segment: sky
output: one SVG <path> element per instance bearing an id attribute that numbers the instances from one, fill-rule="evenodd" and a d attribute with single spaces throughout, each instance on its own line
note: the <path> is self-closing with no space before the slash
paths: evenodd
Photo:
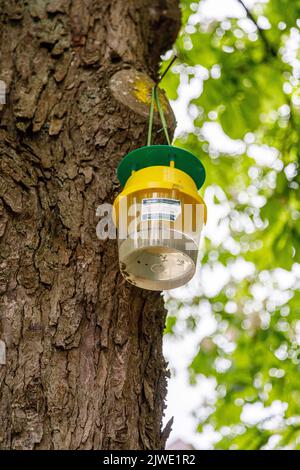
<path id="1" fill-rule="evenodd" d="M 219 436 L 208 426 L 202 434 L 196 432 L 199 414 L 202 410 L 201 403 L 213 402 L 215 397 L 215 384 L 213 379 L 199 378 L 195 386 L 189 385 L 188 366 L 194 357 L 202 338 L 214 332 L 216 326 L 209 302 L 191 305 L 193 297 L 204 289 L 206 295 L 213 296 L 223 288 L 230 277 L 241 280 L 254 272 L 254 265 L 238 257 L 230 269 L 217 262 L 211 272 L 208 267 L 204 271 L 199 264 L 195 277 L 185 286 L 165 293 L 165 299 L 172 303 L 172 299 L 184 301 L 185 305 L 180 311 L 180 315 L 176 327 L 176 338 L 166 334 L 164 341 L 164 351 L 172 376 L 169 381 L 165 424 L 173 415 L 174 423 L 168 443 L 170 444 L 179 439 L 192 445 L 197 449 L 211 449 Z M 206 71 L 200 67 L 198 76 L 189 80 L 187 76 L 182 75 L 178 91 L 178 100 L 170 102 L 177 120 L 176 136 L 184 132 L 193 132 L 193 114 L 187 111 L 190 100 L 200 95 L 202 91 L 202 84 Z M 213 18 L 221 20 L 231 17 L 241 18 L 249 32 L 254 25 L 246 18 L 245 11 L 236 0 L 202 0 L 191 19 L 192 24 L 204 18 Z M 204 124 L 203 133 L 210 144 L 210 149 L 231 153 L 242 154 L 245 150 L 245 143 L 240 140 L 233 140 L 228 137 L 217 123 L 212 122 Z M 213 205 L 213 189 L 208 188 L 204 196 L 208 209 L 208 221 L 204 230 L 206 235 L 217 243 L 217 237 L 222 238 L 228 235 L 228 228 L 225 224 L 221 231 L 219 221 L 229 209 L 226 199 L 222 204 Z M 243 410 L 242 419 L 250 423 L 273 414 L 279 421 L 283 415 L 286 404 L 276 401 L 267 409 L 258 404 L 249 405 Z M 281 164 L 277 150 L 265 146 L 249 145 L 248 155 L 255 159 L 257 165 L 279 168 Z M 300 265 L 295 265 L 293 274 L 276 269 L 274 275 L 278 278 L 280 286 L 283 290 L 296 282 L 300 282 Z M 269 279 L 264 290 L 259 284 L 255 287 L 258 300 L 271 295 L 274 302 L 279 302 L 284 292 L 273 288 L 273 280 Z M 199 320 L 194 331 L 186 331 L 183 320 L 192 313 Z M 251 8 L 256 0 L 243 0 L 247 7 Z M 277 443 L 272 441 L 271 446 Z"/>

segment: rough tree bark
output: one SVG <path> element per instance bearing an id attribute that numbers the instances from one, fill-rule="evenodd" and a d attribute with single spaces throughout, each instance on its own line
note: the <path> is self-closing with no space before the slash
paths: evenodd
<path id="1" fill-rule="evenodd" d="M 161 429 L 166 389 L 166 366 L 162 353 L 162 333 L 165 317 L 160 295 L 140 290 L 126 283 L 119 274 L 116 241 L 99 241 L 96 236 L 96 207 L 103 202 L 112 202 L 119 189 L 114 170 L 122 156 L 145 142 L 147 122 L 142 114 L 116 100 L 109 86 L 109 81 L 118 71 L 133 68 L 155 78 L 160 54 L 170 46 L 176 37 L 180 21 L 177 0 L 0 0 L 1 27 L 0 34 L 0 77 L 7 85 L 7 103 L 0 108 L 0 338 L 6 345 L 6 362 L 0 366 L 0 449 L 159 449 L 164 447 L 165 436 Z"/>

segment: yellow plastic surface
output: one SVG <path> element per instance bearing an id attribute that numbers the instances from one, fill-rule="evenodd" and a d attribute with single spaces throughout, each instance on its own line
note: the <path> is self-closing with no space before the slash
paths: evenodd
<path id="1" fill-rule="evenodd" d="M 170 197 L 174 191 L 178 192 L 183 203 L 189 203 L 202 204 L 204 207 L 204 223 L 206 223 L 207 217 L 207 210 L 205 202 L 198 193 L 196 185 L 191 177 L 184 172 L 172 166 L 151 166 L 132 173 L 123 190 L 119 195 L 114 202 L 114 218 L 118 211 L 120 200 L 125 196 L 130 198 L 135 193 L 145 192 L 149 196 L 150 191 L 156 192 L 159 190 L 163 190 L 165 194 L 170 192 Z"/>

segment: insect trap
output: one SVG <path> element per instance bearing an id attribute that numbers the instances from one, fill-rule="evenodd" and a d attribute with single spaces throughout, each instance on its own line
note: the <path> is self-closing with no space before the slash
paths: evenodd
<path id="1" fill-rule="evenodd" d="M 206 220 L 206 205 L 198 193 L 205 180 L 205 170 L 198 158 L 188 151 L 170 145 L 167 127 L 156 89 L 153 87 L 149 122 L 148 145 L 133 151 L 123 158 L 117 169 L 117 175 L 123 189 L 114 202 L 114 218 L 118 231 L 118 241 L 120 269 L 126 280 L 141 288 L 160 291 L 176 288 L 187 283 L 195 274 L 201 230 Z M 168 145 L 151 145 L 151 139 L 154 107 L 156 104 L 164 129 Z"/>

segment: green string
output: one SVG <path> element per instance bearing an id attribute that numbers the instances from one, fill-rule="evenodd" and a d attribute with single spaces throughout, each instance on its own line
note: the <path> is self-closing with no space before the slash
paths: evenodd
<path id="1" fill-rule="evenodd" d="M 150 146 L 151 144 L 152 132 L 153 123 L 154 109 L 155 95 L 154 88 L 152 88 L 151 96 L 151 100 L 149 116 L 148 134 L 147 141 L 147 146 Z"/>
<path id="2" fill-rule="evenodd" d="M 164 132 L 168 145 L 172 145 L 169 137 L 167 125 L 166 121 L 162 107 L 160 103 L 158 91 L 157 86 L 152 87 L 151 97 L 151 101 L 149 115 L 148 135 L 147 138 L 147 146 L 151 146 L 152 134 L 153 125 L 154 111 L 154 104 L 156 103 L 157 108 L 163 128 Z"/>
<path id="3" fill-rule="evenodd" d="M 162 107 L 160 103 L 157 87 L 154 87 L 155 100 L 156 100 L 157 107 L 160 117 L 165 135 L 168 145 L 171 145 L 170 139 L 169 137 L 167 125 L 166 121 Z"/>

